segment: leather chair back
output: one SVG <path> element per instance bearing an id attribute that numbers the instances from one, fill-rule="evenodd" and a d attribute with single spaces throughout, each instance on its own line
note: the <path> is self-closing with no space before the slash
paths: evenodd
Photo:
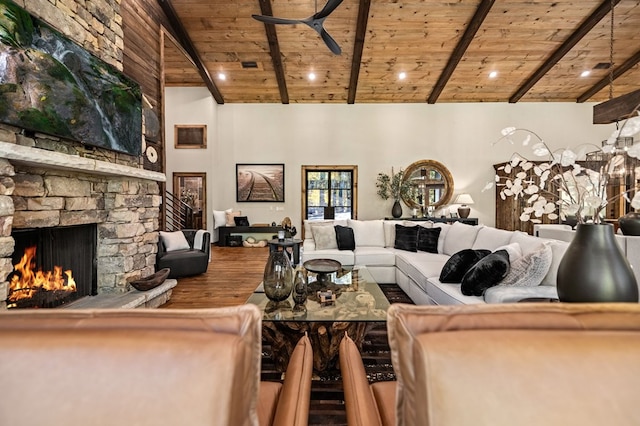
<path id="1" fill-rule="evenodd" d="M 446 306 L 426 306 L 392 305 L 388 312 L 388 331 L 393 363 L 398 383 L 396 414 L 398 425 L 447 426 L 465 425 L 518 426 L 548 425 L 639 425 L 640 418 L 640 304 L 573 304 L 539 303 L 534 304 Z"/>

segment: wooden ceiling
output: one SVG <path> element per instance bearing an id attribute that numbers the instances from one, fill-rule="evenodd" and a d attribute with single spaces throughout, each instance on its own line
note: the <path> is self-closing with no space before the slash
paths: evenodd
<path id="1" fill-rule="evenodd" d="M 325 28 L 343 49 L 340 56 L 332 54 L 315 31 L 304 25 L 266 25 L 252 18 L 251 14 L 270 14 L 284 18 L 306 18 L 316 11 L 316 0 L 157 0 L 169 18 L 175 38 L 165 37 L 164 72 L 166 86 L 207 86 L 219 103 L 345 103 L 462 102 L 603 101 L 609 99 L 609 69 L 599 69 L 598 64 L 610 64 L 611 0 L 540 1 L 536 0 L 452 0 L 441 2 L 426 0 L 346 0 L 324 21 Z M 613 97 L 640 89 L 640 0 L 614 0 Z M 242 62 L 255 62 L 256 68 L 243 68 Z M 326 0 L 317 0 L 318 11 L 324 6 Z M 311 71 L 318 77 L 312 82 L 307 77 Z M 397 78 L 400 72 L 407 73 L 404 81 Z M 489 78 L 490 71 L 497 71 L 497 78 Z M 586 77 L 580 77 L 583 70 L 592 72 Z M 227 75 L 225 80 L 219 79 L 219 72 Z"/>

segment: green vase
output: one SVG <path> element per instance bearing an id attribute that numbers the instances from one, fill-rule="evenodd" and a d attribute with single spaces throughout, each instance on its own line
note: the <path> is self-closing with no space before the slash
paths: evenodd
<path id="1" fill-rule="evenodd" d="M 609 224 L 578 224 L 575 235 L 560 263 L 557 276 L 557 288 L 560 301 L 567 302 L 587 303 L 592 302 L 638 302 L 638 287 L 636 279 L 627 259 L 617 243 L 613 231 L 613 226 Z"/>

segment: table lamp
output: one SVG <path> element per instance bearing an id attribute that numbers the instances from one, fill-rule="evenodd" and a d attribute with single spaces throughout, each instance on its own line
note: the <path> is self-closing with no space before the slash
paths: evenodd
<path id="1" fill-rule="evenodd" d="M 461 204 L 458 208 L 458 214 L 460 218 L 468 218 L 471 209 L 467 205 L 475 203 L 470 195 L 471 194 L 464 193 L 457 195 L 453 204 Z"/>

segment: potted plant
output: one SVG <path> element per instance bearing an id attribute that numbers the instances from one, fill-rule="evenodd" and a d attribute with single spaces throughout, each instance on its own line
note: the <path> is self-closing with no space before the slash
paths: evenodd
<path id="1" fill-rule="evenodd" d="M 392 210 L 392 215 L 394 218 L 398 218 L 402 216 L 402 208 L 400 204 L 400 199 L 407 194 L 410 188 L 410 184 L 403 180 L 404 173 L 402 169 L 397 173 L 394 173 L 393 168 L 390 175 L 385 173 L 378 173 L 376 184 L 377 193 L 384 201 L 390 198 L 394 198 L 394 204 Z"/>

